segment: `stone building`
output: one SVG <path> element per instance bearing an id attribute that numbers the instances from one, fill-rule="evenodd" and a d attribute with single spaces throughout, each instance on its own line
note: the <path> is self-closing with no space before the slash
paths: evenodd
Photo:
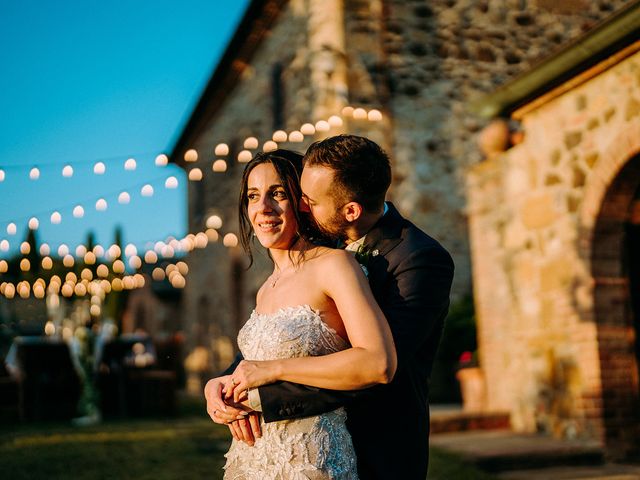
<path id="1" fill-rule="evenodd" d="M 278 129 L 289 133 L 337 114 L 342 119 L 326 131 L 317 131 L 300 142 L 281 142 L 282 147 L 304 151 L 310 142 L 329 135 L 346 132 L 368 136 L 383 145 L 392 157 L 394 178 L 389 196 L 401 212 L 449 248 L 457 265 L 453 289 L 454 300 L 472 291 L 465 171 L 483 160 L 475 139 L 487 121 L 467 110 L 470 99 L 486 93 L 531 68 L 534 61 L 584 33 L 628 3 L 622 0 L 600 1 L 575 0 L 559 2 L 543 0 L 253 0 L 173 151 L 172 159 L 189 171 L 200 169 L 203 178 L 189 185 L 189 231 L 201 231 L 212 215 L 220 237 L 237 231 L 237 199 L 242 164 L 235 159 L 246 145 L 255 151 L 247 138 L 256 137 L 261 147 Z M 221 240 L 189 255 L 190 274 L 183 298 L 183 317 L 192 348 L 199 344 L 212 348 L 220 338 L 233 339 L 253 306 L 255 293 L 268 271 L 269 261 L 260 254 L 255 269 L 245 272 L 246 259 L 229 236 L 224 247 Z M 380 110 L 383 119 L 373 122 L 353 113 L 349 106 Z M 215 159 L 226 159 L 225 173 L 211 171 Z M 214 151 L 219 142 L 229 145 L 229 153 L 221 158 Z M 212 361 L 212 370 L 225 366 L 223 361 Z M 184 157 L 189 148 L 198 151 L 197 162 L 192 152 Z"/>
<path id="2" fill-rule="evenodd" d="M 640 455 L 640 386 L 637 369 L 640 358 L 640 78 L 640 4 L 631 7 L 476 104 L 476 108 L 508 116 L 520 125 L 517 135 L 505 143 L 506 122 L 496 121 L 481 135 L 488 158 L 468 169 L 468 207 L 473 265 L 473 279 L 479 331 L 480 362 L 486 378 L 488 410 L 510 410 L 513 427 L 522 431 L 543 430 L 570 437 L 579 435 L 604 439 L 611 455 Z"/>

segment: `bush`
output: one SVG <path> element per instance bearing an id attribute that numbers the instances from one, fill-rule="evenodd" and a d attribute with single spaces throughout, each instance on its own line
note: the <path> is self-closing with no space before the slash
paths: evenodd
<path id="1" fill-rule="evenodd" d="M 455 376 L 459 364 L 459 360 L 464 352 L 475 352 L 477 348 L 476 329 L 473 299 L 469 294 L 451 305 L 445 324 L 441 340 L 434 364 L 430 386 L 430 402 L 435 403 L 461 403 L 460 388 Z"/>

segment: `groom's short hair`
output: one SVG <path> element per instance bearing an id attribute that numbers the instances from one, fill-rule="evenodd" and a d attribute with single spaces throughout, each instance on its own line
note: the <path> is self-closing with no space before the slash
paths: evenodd
<path id="1" fill-rule="evenodd" d="M 391 183 L 391 170 L 389 157 L 379 145 L 364 137 L 354 135 L 342 134 L 312 143 L 303 157 L 304 166 L 321 166 L 326 167 L 334 171 L 334 181 L 332 193 L 338 202 L 346 203 L 352 201 L 358 202 L 367 212 L 376 212 L 383 208 L 386 193 Z"/>

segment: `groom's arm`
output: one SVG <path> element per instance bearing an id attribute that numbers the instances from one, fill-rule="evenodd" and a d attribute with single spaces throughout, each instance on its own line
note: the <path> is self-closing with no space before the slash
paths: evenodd
<path id="1" fill-rule="evenodd" d="M 441 333 L 444 318 L 448 309 L 451 284 L 453 276 L 453 263 L 449 254 L 442 247 L 438 246 L 416 251 L 401 261 L 394 270 L 391 285 L 385 285 L 385 298 L 381 299 L 380 305 L 390 325 L 393 335 L 398 358 L 398 372 L 414 360 L 416 354 L 427 342 L 436 345 Z M 361 399 L 373 394 L 379 389 L 386 386 L 377 386 L 357 391 L 339 391 L 322 389 L 286 382 L 279 382 L 258 388 L 261 407 L 265 422 L 306 417 L 328 412 L 344 405 L 355 399 Z"/>

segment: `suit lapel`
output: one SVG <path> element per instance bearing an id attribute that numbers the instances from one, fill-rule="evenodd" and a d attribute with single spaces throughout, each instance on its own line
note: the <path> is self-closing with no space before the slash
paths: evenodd
<path id="1" fill-rule="evenodd" d="M 403 218 L 391 202 L 387 202 L 388 210 L 367 234 L 364 243 L 364 249 L 372 253 L 367 268 L 369 272 L 369 280 L 373 293 L 378 299 L 378 287 L 380 287 L 386 274 L 389 263 L 385 256 L 402 241 L 401 235 L 403 226 Z"/>

